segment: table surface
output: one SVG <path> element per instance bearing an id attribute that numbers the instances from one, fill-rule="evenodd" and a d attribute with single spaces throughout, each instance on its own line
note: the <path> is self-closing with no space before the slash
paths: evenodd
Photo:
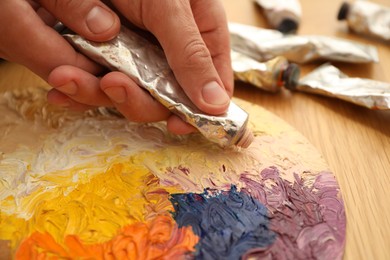
<path id="1" fill-rule="evenodd" d="M 335 175 L 340 185 L 345 205 L 347 217 L 347 230 L 345 254 L 344 259 L 390 259 L 390 191 L 390 111 L 373 111 L 347 102 L 332 98 L 284 90 L 274 95 L 242 83 L 236 83 L 235 96 L 263 107 L 283 119 L 300 132 L 313 144 L 322 155 Z M 386 73 L 390 67 L 390 46 L 386 43 L 352 34 L 348 31 L 345 23 L 337 21 L 336 16 L 342 0 L 315 1 L 309 0 L 301 0 L 303 14 L 302 21 L 298 34 L 318 34 L 345 38 L 377 46 L 379 54 L 380 62 L 375 64 L 356 65 L 336 63 L 334 64 L 349 76 L 367 78 L 383 81 L 390 82 L 390 73 Z M 223 0 L 229 21 L 253 25 L 268 28 L 261 9 L 256 6 L 251 0 Z M 23 67 L 13 63 L 4 62 L 0 64 L 0 89 L 8 89 L 24 86 L 32 86 L 46 83 Z M 321 64 L 317 63 L 301 66 L 303 76 Z M 374 2 L 390 6 L 389 0 L 375 0 Z"/>

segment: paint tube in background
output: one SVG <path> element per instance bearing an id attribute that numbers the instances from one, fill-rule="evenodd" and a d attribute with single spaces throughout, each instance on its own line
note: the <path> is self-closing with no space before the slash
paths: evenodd
<path id="1" fill-rule="evenodd" d="M 295 33 L 298 29 L 301 19 L 302 13 L 302 9 L 299 0 L 255 0 L 256 3 L 264 10 L 264 14 L 267 20 L 271 27 L 283 33 Z"/>
<path id="2" fill-rule="evenodd" d="M 257 43 L 261 42 L 265 42 L 279 39 L 283 38 L 283 34 L 277 30 L 265 29 L 260 28 L 255 26 L 242 24 L 238 23 L 229 22 L 228 26 L 230 35 L 231 48 L 236 51 L 242 53 L 259 61 L 265 61 L 273 58 L 277 56 L 272 53 L 267 53 L 263 51 L 259 47 Z"/>
<path id="3" fill-rule="evenodd" d="M 390 41 L 390 8 L 368 1 L 358 0 L 352 3 L 344 2 L 341 6 L 337 17 L 339 21 L 346 20 L 349 29 L 353 31 L 358 34 L 363 35 L 369 36 L 387 41 Z"/>
<path id="4" fill-rule="evenodd" d="M 245 148 L 249 146 L 253 140 L 252 132 L 247 128 L 248 114 L 233 102 L 231 102 L 227 112 L 225 114 L 217 116 L 205 114 L 196 107 L 190 100 L 179 85 L 172 71 L 169 66 L 164 53 L 161 49 L 140 35 L 122 26 L 119 36 L 108 42 L 100 43 L 89 41 L 78 35 L 72 34 L 64 34 L 63 36 L 79 51 L 98 63 L 112 70 L 121 71 L 130 77 L 153 96 L 157 100 L 171 111 L 182 118 L 186 122 L 198 129 L 202 135 L 212 142 L 216 143 L 223 147 L 236 146 Z"/>
<path id="5" fill-rule="evenodd" d="M 332 65 L 328 64 L 324 64 L 313 71 L 301 79 L 296 87 L 290 89 L 337 98 L 362 106 L 372 109 L 379 110 L 385 110 L 390 109 L 390 83 L 382 82 L 369 79 L 348 77 L 348 76 Z"/>
<path id="6" fill-rule="evenodd" d="M 284 35 L 275 30 L 265 29 L 253 26 L 234 23 L 230 23 L 229 28 L 231 43 L 231 48 L 236 51 L 247 55 L 258 61 L 265 61 L 273 58 L 277 56 L 284 56 L 291 62 L 302 64 L 320 60 L 325 61 L 334 61 L 350 63 L 364 63 L 379 62 L 377 49 L 373 46 L 335 37 L 316 35 Z"/>
<path id="7" fill-rule="evenodd" d="M 289 63 L 287 59 L 281 56 L 279 56 L 265 62 L 259 62 L 245 55 L 232 50 L 231 52 L 232 66 L 234 73 L 235 80 L 237 80 L 248 83 L 260 89 L 275 93 L 279 91 L 281 87 L 294 88 L 298 82 L 300 71 L 299 67 L 293 63 Z"/>

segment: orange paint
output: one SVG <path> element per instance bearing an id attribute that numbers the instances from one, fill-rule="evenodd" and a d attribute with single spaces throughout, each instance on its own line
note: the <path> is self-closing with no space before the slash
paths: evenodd
<path id="1" fill-rule="evenodd" d="M 104 243 L 96 244 L 85 244 L 76 235 L 66 235 L 63 245 L 57 243 L 50 234 L 35 232 L 28 238 L 22 242 L 16 254 L 16 259 L 57 259 L 61 258 L 84 259 L 156 259 L 162 257 L 176 259 L 190 252 L 194 252 L 194 246 L 198 243 L 199 239 L 192 231 L 191 227 L 187 227 L 179 228 L 173 219 L 170 215 L 159 215 L 152 220 L 145 223 L 139 222 L 125 227 L 111 240 Z"/>

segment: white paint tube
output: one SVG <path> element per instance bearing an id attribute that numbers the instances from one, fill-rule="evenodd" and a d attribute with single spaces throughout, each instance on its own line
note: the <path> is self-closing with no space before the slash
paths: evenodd
<path id="1" fill-rule="evenodd" d="M 337 68 L 330 64 L 324 64 L 301 79 L 296 87 L 291 89 L 340 99 L 365 107 L 375 110 L 386 110 L 390 109 L 390 83 L 378 81 L 370 79 L 360 78 L 352 78 L 343 73 Z"/>
<path id="2" fill-rule="evenodd" d="M 278 56 L 284 56 L 291 62 L 302 64 L 317 61 L 334 61 L 350 63 L 367 63 L 378 62 L 378 54 L 377 50 L 374 46 L 340 38 L 320 35 L 284 35 L 276 30 L 264 29 L 259 27 L 230 22 L 229 27 L 232 49 L 238 52 L 242 53 L 259 61 L 266 61 Z"/>
<path id="3" fill-rule="evenodd" d="M 301 21 L 302 12 L 301 5 L 299 0 L 255 0 L 258 5 L 263 8 L 265 16 L 268 22 L 272 28 L 277 30 L 283 33 L 293 33 L 297 31 Z"/>
<path id="4" fill-rule="evenodd" d="M 358 0 L 352 3 L 344 2 L 340 8 L 337 18 L 341 21 L 346 20 L 349 29 L 354 32 L 358 34 L 388 41 L 390 41 L 390 8 L 368 1 Z"/>

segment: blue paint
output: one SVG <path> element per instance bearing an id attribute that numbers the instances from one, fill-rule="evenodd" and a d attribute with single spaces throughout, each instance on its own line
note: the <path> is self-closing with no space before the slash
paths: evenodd
<path id="1" fill-rule="evenodd" d="M 188 226 L 192 226 L 194 233 L 200 237 L 200 242 L 197 244 L 196 259 L 238 259 L 250 249 L 268 247 L 275 239 L 275 234 L 268 227 L 269 220 L 266 207 L 246 193 L 237 191 L 236 187 L 232 186 L 231 190 L 218 192 L 207 190 L 201 194 L 190 193 L 188 194 L 171 194 L 171 201 L 175 209 L 173 215 L 179 227 Z"/>

